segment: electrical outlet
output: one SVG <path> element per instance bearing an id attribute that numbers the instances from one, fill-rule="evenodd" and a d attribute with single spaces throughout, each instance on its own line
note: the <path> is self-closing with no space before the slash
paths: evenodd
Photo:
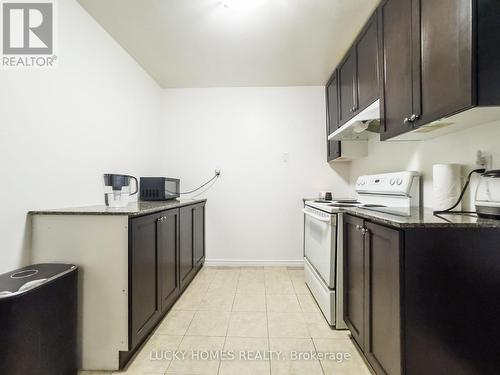
<path id="1" fill-rule="evenodd" d="M 491 169 L 492 163 L 492 155 L 486 152 L 484 152 L 480 150 L 477 151 L 476 164 L 479 166 L 486 169 Z"/>

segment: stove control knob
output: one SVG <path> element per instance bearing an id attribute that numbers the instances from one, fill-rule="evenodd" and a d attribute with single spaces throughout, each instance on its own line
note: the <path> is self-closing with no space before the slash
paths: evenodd
<path id="1" fill-rule="evenodd" d="M 391 178 L 390 180 L 390 184 L 391 186 L 395 184 L 396 180 L 395 178 Z"/>
<path id="2" fill-rule="evenodd" d="M 403 181 L 403 179 L 402 178 L 398 178 L 397 181 L 397 185 L 402 185 Z"/>
<path id="3" fill-rule="evenodd" d="M 365 180 L 361 180 L 360 182 L 361 186 L 364 186 L 365 184 Z"/>

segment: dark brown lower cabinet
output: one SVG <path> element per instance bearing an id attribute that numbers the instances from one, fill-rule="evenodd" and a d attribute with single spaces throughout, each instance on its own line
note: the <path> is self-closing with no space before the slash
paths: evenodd
<path id="1" fill-rule="evenodd" d="M 129 262 L 129 267 L 130 301 L 129 310 L 130 314 L 129 345 L 130 349 L 136 347 L 149 333 L 156 324 L 161 314 L 161 303 L 158 292 L 158 268 L 157 229 L 157 215 L 150 215 L 131 220 L 131 250 Z"/>
<path id="2" fill-rule="evenodd" d="M 120 353 L 120 368 L 124 367 L 140 345 L 152 331 L 172 306 L 202 266 L 205 258 L 205 202 L 202 202 L 140 217 L 129 219 L 129 351 Z"/>
<path id="3" fill-rule="evenodd" d="M 500 373 L 500 357 L 498 353 L 500 302 L 500 249 L 499 242 L 500 228 L 493 226 L 488 228 L 443 226 L 409 226 L 398 228 L 379 224 L 372 220 L 346 214 L 344 221 L 344 300 L 345 320 L 354 340 L 375 374 L 380 375 L 440 375 L 444 373 L 467 375 Z"/>
<path id="4" fill-rule="evenodd" d="M 169 210 L 158 219 L 157 235 L 158 257 L 159 264 L 158 271 L 158 284 L 161 303 L 161 311 L 164 313 L 170 309 L 176 300 L 180 292 L 179 267 L 179 210 Z"/>
<path id="5" fill-rule="evenodd" d="M 344 319 L 354 339 L 362 349 L 364 348 L 365 334 L 365 259 L 364 237 L 363 233 L 360 229 L 364 224 L 363 220 L 347 214 L 344 221 Z"/>
<path id="6" fill-rule="evenodd" d="M 400 329 L 400 310 L 399 283 L 400 271 L 399 243 L 400 231 L 369 222 L 351 215 L 346 215 L 344 222 L 344 318 L 353 338 L 364 353 L 368 361 L 378 374 L 401 374 Z"/>
<path id="7" fill-rule="evenodd" d="M 180 285 L 182 291 L 185 288 L 193 278 L 198 269 L 203 262 L 205 257 L 205 208 L 204 203 L 184 207 L 180 209 L 181 232 L 180 233 Z"/>
<path id="8" fill-rule="evenodd" d="M 368 360 L 378 374 L 402 374 L 401 368 L 400 305 L 400 231 L 372 223 L 367 222 L 363 230 L 365 239 L 365 262 L 366 296 L 365 323 L 366 333 L 364 350 Z"/>
<path id="9" fill-rule="evenodd" d="M 180 221 L 181 225 L 180 238 L 180 277 L 181 289 L 185 288 L 194 275 L 195 267 L 194 259 L 193 222 L 193 208 L 190 206 L 180 208 Z"/>
<path id="10" fill-rule="evenodd" d="M 194 258 L 194 262 L 197 268 L 204 262 L 205 256 L 205 208 L 204 204 L 198 204 L 193 207 L 193 236 Z"/>

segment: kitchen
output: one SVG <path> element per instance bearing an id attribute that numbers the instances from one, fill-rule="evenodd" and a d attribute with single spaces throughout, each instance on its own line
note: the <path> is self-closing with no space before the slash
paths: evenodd
<path id="1" fill-rule="evenodd" d="M 15 269 L 40 263 L 66 263 L 78 266 L 75 368 L 85 373 L 173 374 L 236 373 L 401 374 L 454 372 L 466 374 L 498 372 L 499 366 L 491 344 L 498 331 L 498 286 L 498 219 L 434 212 L 451 207 L 459 198 L 470 171 L 498 169 L 500 57 L 497 51 L 500 11 L 495 1 L 361 0 L 355 2 L 246 0 L 132 1 L 54 0 L 53 52 L 57 66 L 50 68 L 2 67 L 0 144 L 5 212 L 1 221 L 3 248 L 0 273 L 10 275 Z M 325 202 L 311 204 L 329 219 L 331 253 L 308 267 L 307 201 L 318 201 L 320 191 Z M 259 361 L 196 358 L 151 360 L 152 348 L 170 353 L 193 349 L 227 354 L 233 350 L 283 352 L 286 358 L 267 357 Z M 134 269 L 134 222 L 142 232 L 161 236 L 138 243 L 140 261 L 160 257 L 158 248 L 172 249 L 177 259 L 182 248 L 189 248 L 187 264 L 166 257 L 173 271 Z M 486 207 L 496 207 L 488 187 L 496 187 L 496 174 L 473 173 L 457 210 L 476 212 L 486 190 Z M 141 177 L 166 176 L 180 180 L 179 192 L 196 191 L 173 200 L 151 202 L 141 199 Z M 127 174 L 138 179 L 129 183 L 130 203 L 122 209 L 105 206 L 104 174 Z M 367 282 L 377 274 L 362 262 L 348 263 L 349 255 L 368 256 L 379 266 L 401 265 L 381 274 L 383 283 Z M 292 353 L 343 353 L 342 360 L 289 358 Z M 14 362 L 20 362 L 10 342 L 0 341 L 0 352 Z M 334 199 L 383 207 L 329 207 Z M 390 292 L 401 297 L 378 303 L 374 296 Z M 320 270 L 328 264 L 334 283 L 329 286 Z M 404 206 L 411 216 L 379 211 Z M 174 293 L 162 297 L 153 291 L 171 287 Z M 367 182 L 386 181 L 382 191 Z M 399 187 L 396 201 L 386 191 Z M 41 369 L 21 373 L 45 374 Z M 348 289 L 363 283 L 364 289 Z"/>

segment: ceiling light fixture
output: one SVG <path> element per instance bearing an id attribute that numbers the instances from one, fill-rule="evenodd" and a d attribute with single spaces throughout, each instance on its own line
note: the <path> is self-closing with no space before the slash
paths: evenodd
<path id="1" fill-rule="evenodd" d="M 224 7 L 231 10 L 240 11 L 250 11 L 254 10 L 263 4 L 264 0 L 222 0 L 221 3 Z"/>

